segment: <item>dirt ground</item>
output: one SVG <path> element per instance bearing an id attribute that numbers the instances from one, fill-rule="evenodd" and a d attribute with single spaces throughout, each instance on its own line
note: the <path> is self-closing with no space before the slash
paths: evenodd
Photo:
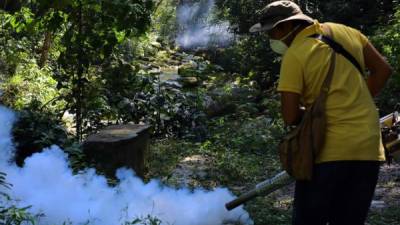
<path id="1" fill-rule="evenodd" d="M 381 168 L 379 179 L 371 206 L 371 211 L 376 211 L 378 212 L 390 207 L 398 207 L 400 210 L 400 162 L 395 162 L 390 165 L 384 164 Z M 276 207 L 288 208 L 290 203 L 292 202 L 292 198 L 294 190 L 294 186 L 293 184 L 285 188 L 277 191 L 270 196 L 271 197 L 276 198 Z"/>
<path id="2" fill-rule="evenodd" d="M 381 169 L 379 180 L 375 193 L 374 199 L 371 206 L 371 210 L 375 210 L 379 211 L 388 207 L 396 207 L 400 208 L 400 163 L 394 163 L 390 165 L 385 164 Z"/>
<path id="3" fill-rule="evenodd" d="M 390 164 L 392 165 L 384 164 L 381 168 L 380 175 L 373 200 L 371 205 L 370 216 L 366 225 L 381 225 L 391 224 L 400 225 L 400 220 L 398 223 L 393 221 L 396 221 L 398 216 L 393 216 L 393 212 L 395 214 L 400 213 L 400 161 Z M 210 181 L 208 174 L 211 165 L 210 163 L 212 160 L 206 157 L 198 155 L 193 155 L 182 160 L 173 172 L 172 176 L 169 177 L 169 182 L 179 186 L 188 186 L 195 187 L 207 185 L 208 186 Z M 274 205 L 273 207 L 277 209 L 287 211 L 291 209 L 293 200 L 294 184 L 291 184 L 267 196 L 259 197 L 272 200 Z M 243 186 L 238 187 L 234 186 L 229 189 L 234 190 L 244 193 L 248 188 L 248 187 Z M 390 210 L 392 214 L 385 213 Z M 390 223 L 386 223 L 385 220 L 391 221 Z"/>

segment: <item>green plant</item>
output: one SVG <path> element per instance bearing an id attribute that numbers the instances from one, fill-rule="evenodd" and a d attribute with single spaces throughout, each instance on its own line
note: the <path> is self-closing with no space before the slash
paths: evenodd
<path id="1" fill-rule="evenodd" d="M 153 18 L 153 26 L 159 36 L 166 41 L 169 42 L 175 41 L 176 35 L 178 28 L 177 20 L 176 15 L 176 9 L 178 1 L 174 0 L 160 0 L 156 7 Z"/>
<path id="2" fill-rule="evenodd" d="M 0 171 L 0 224 L 9 225 L 13 225 L 30 224 L 35 225 L 37 218 L 42 215 L 33 215 L 27 211 L 31 206 L 20 208 L 12 204 L 13 201 L 9 195 L 1 189 L 11 189 L 12 185 L 6 182 L 6 174 Z"/>
<path id="3" fill-rule="evenodd" d="M 70 143 L 64 148 L 64 152 L 68 154 L 69 164 L 72 169 L 76 174 L 80 171 L 82 171 L 87 168 L 94 168 L 95 166 L 90 164 L 87 159 L 82 149 L 81 144 L 78 144 L 80 143 L 73 141 L 75 142 Z"/>
<path id="4" fill-rule="evenodd" d="M 31 104 L 38 105 L 38 107 L 54 112 L 60 112 L 65 105 L 65 102 L 58 99 L 59 93 L 56 87 L 57 83 L 52 77 L 50 68 L 46 67 L 41 69 L 37 65 L 33 60 L 25 59 L 25 62 L 20 62 L 16 68 L 15 73 L 2 83 L 0 83 L 0 87 L 3 91 L 3 93 L 0 97 L 0 99 L 4 104 L 17 110 L 21 110 Z"/>
<path id="5" fill-rule="evenodd" d="M 148 215 L 145 217 L 138 218 L 128 222 L 123 223 L 123 225 L 136 225 L 134 224 L 141 225 L 161 225 L 162 223 L 162 221 L 156 217 L 151 215 Z"/>
<path id="6" fill-rule="evenodd" d="M 394 205 L 377 212 L 371 212 L 369 215 L 368 219 L 368 223 L 372 225 L 394 225 L 398 224 L 398 221 L 400 221 L 400 209 L 398 206 Z"/>
<path id="7" fill-rule="evenodd" d="M 399 105 L 398 100 L 400 96 L 400 78 L 399 74 L 400 68 L 399 64 L 400 52 L 400 11 L 400 7 L 398 7 L 396 12 L 393 18 L 387 26 L 384 26 L 377 30 L 375 35 L 371 39 L 374 44 L 383 54 L 387 59 L 394 70 L 393 74 L 382 93 L 378 97 L 377 104 L 381 111 L 381 115 L 385 115 L 395 110 L 399 110 Z"/>
<path id="8" fill-rule="evenodd" d="M 16 161 L 19 166 L 23 165 L 23 160 L 34 153 L 52 145 L 58 145 L 64 148 L 67 144 L 68 136 L 63 124 L 57 116 L 51 113 L 39 111 L 35 106 L 30 106 L 30 110 L 22 110 L 17 113 L 18 119 L 13 129 L 13 135 L 16 146 Z"/>

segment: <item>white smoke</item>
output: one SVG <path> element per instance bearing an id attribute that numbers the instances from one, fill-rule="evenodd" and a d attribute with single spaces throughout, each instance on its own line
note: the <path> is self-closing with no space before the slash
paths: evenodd
<path id="1" fill-rule="evenodd" d="M 12 150 L 13 149 L 12 145 L 12 141 L 10 133 L 14 122 L 15 120 L 14 113 L 10 110 L 0 105 L 0 168 L 1 168 L 7 163 L 7 159 L 11 159 L 13 157 Z"/>
<path id="2" fill-rule="evenodd" d="M 120 182 L 116 187 L 110 187 L 107 183 L 105 177 L 96 175 L 93 168 L 74 175 L 69 166 L 66 154 L 58 146 L 53 146 L 26 159 L 24 167 L 20 168 L 9 162 L 12 156 L 13 149 L 11 135 L 11 130 L 14 119 L 13 113 L 0 105 L 0 171 L 7 173 L 7 182 L 13 185 L 12 189 L 8 191 L 12 198 L 17 199 L 19 207 L 32 206 L 29 211 L 34 214 L 44 213 L 39 222 L 40 225 L 60 225 L 64 223 L 76 225 L 81 224 L 110 225 L 118 225 L 128 221 L 132 221 L 136 218 L 143 218 L 150 215 L 161 220 L 163 225 L 220 225 L 227 221 L 239 221 L 243 224 L 253 224 L 247 212 L 241 207 L 229 212 L 224 208 L 224 204 L 235 197 L 225 188 L 218 188 L 212 191 L 199 190 L 191 191 L 187 189 L 175 189 L 164 186 L 157 180 L 145 183 L 133 174 L 132 170 L 120 169 L 116 172 Z"/>
<path id="3" fill-rule="evenodd" d="M 199 2 L 193 3 L 188 3 L 180 5 L 177 10 L 177 17 L 179 25 L 181 31 L 178 35 L 176 41 L 178 45 L 185 48 L 204 47 L 208 47 L 209 45 L 218 46 L 224 46 L 228 45 L 232 42 L 233 38 L 233 34 L 229 30 L 230 24 L 227 22 L 218 22 L 220 23 L 211 22 L 209 19 L 215 6 L 214 0 L 200 0 Z"/>

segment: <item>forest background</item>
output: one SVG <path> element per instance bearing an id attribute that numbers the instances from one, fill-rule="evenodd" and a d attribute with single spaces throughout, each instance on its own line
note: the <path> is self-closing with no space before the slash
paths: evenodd
<path id="1" fill-rule="evenodd" d="M 188 184 L 194 187 L 212 188 L 223 184 L 238 194 L 280 170 L 276 151 L 278 142 L 284 131 L 280 110 L 279 96 L 275 90 L 279 72 L 280 57 L 270 51 L 267 39 L 261 35 L 248 33 L 249 27 L 257 21 L 259 10 L 270 1 L 258 0 L 159 0 L 155 1 L 139 0 L 26 0 L 14 1 L 0 0 L 0 103 L 14 110 L 18 115 L 18 120 L 12 132 L 18 152 L 35 152 L 55 144 L 63 148 L 69 156 L 71 165 L 75 171 L 90 166 L 81 150 L 81 144 L 87 136 L 111 124 L 134 123 L 145 123 L 152 126 L 150 153 L 145 178 L 161 177 L 169 185 L 174 185 L 174 180 L 169 178 L 178 164 L 187 157 L 200 156 L 207 160 L 206 177 L 194 177 Z M 297 0 L 306 13 L 322 22 L 333 22 L 342 23 L 362 31 L 387 59 L 395 71 L 384 90 L 375 100 L 381 116 L 399 109 L 400 85 L 400 9 L 398 0 L 333 0 L 329 1 Z M 292 198 L 286 199 L 276 206 L 276 198 L 263 197 L 245 205 L 256 224 L 289 224 Z M 398 203 L 387 205 L 386 210 L 372 213 L 369 219 L 369 224 L 395 224 L 399 219 L 400 211 Z M 4 208 L 0 208 L 0 220 L 7 218 L 15 224 L 35 220 L 24 208 Z M 6 185 L 6 176 L 0 178 L 0 185 Z M 18 165 L 23 165 L 23 159 L 17 160 Z"/>

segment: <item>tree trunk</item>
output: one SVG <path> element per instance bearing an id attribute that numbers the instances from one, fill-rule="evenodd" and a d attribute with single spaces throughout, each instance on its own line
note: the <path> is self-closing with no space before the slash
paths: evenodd
<path id="1" fill-rule="evenodd" d="M 82 52 L 78 57 L 78 62 L 76 92 L 75 97 L 76 95 L 76 133 L 78 142 L 82 142 L 82 120 L 83 122 L 82 115 L 82 95 L 83 87 L 84 83 L 82 81 L 84 69 L 83 66 Z M 79 16 L 79 32 L 78 37 L 79 41 L 78 42 L 82 49 L 83 42 L 82 38 L 83 34 L 82 17 L 82 4 L 80 1 Z"/>
<path id="2" fill-rule="evenodd" d="M 139 176 L 143 178 L 145 173 L 146 156 L 149 149 L 150 127 L 146 125 L 134 125 L 113 125 L 101 130 L 97 133 L 89 136 L 83 144 L 83 150 L 88 161 L 89 162 L 94 164 L 97 170 L 104 172 L 109 177 L 115 177 L 115 172 L 118 168 L 127 167 L 134 169 L 135 173 Z"/>
<path id="3" fill-rule="evenodd" d="M 40 68 L 43 68 L 46 64 L 48 58 L 49 52 L 51 46 L 52 40 L 52 33 L 49 31 L 48 30 L 45 34 L 45 38 L 43 44 L 41 52 L 41 56 L 38 64 Z"/>

